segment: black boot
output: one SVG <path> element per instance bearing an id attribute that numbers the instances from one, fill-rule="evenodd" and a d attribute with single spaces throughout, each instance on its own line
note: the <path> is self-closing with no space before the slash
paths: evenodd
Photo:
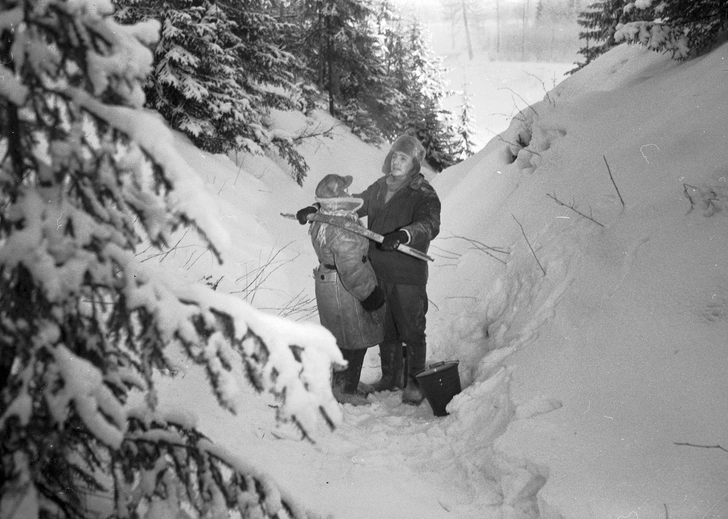
<path id="1" fill-rule="evenodd" d="M 332 382 L 332 391 L 337 401 L 342 404 L 347 403 L 354 405 L 366 405 L 370 403 L 366 398 L 366 394 L 359 393 L 358 389 L 360 377 L 364 359 L 366 352 L 366 348 L 351 350 L 341 350 L 345 360 L 348 362 L 348 368 L 342 371 L 334 372 Z"/>
<path id="2" fill-rule="evenodd" d="M 403 351 L 402 344 L 398 342 L 385 342 L 379 345 L 380 351 L 382 376 L 380 380 L 371 385 L 375 392 L 386 391 L 395 391 L 404 387 L 404 372 Z"/>
<path id="3" fill-rule="evenodd" d="M 418 405 L 424 400 L 425 396 L 415 375 L 425 369 L 426 351 L 426 344 L 414 344 L 412 345 L 407 345 L 407 354 L 408 376 L 406 386 L 402 395 L 402 402 L 411 405 Z"/>

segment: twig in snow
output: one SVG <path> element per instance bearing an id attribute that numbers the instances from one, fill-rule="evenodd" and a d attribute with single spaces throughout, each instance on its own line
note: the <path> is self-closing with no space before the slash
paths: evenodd
<path id="1" fill-rule="evenodd" d="M 603 158 L 607 168 L 609 175 L 610 178 L 613 184 L 621 202 L 622 206 L 625 207 L 625 203 L 617 186 L 612 174 L 611 169 L 608 163 L 605 155 L 603 155 Z"/>
<path id="2" fill-rule="evenodd" d="M 220 189 L 217 194 L 219 195 L 223 189 L 228 179 L 225 179 L 223 182 L 223 183 Z"/>
<path id="3" fill-rule="evenodd" d="M 200 254 L 187 268 L 187 270 L 190 270 L 199 259 L 206 253 L 211 251 L 210 248 L 208 248 L 203 251 Z M 190 256 L 187 263 L 189 263 L 189 259 L 191 259 L 191 257 Z M 186 263 L 185 266 L 187 265 Z"/>
<path id="4" fill-rule="evenodd" d="M 678 446 L 686 446 L 698 448 L 711 449 L 718 449 L 728 453 L 728 449 L 725 448 L 720 445 L 702 445 L 694 444 L 683 442 L 675 442 L 674 444 Z"/>
<path id="5" fill-rule="evenodd" d="M 513 107 L 518 110 L 518 114 L 513 116 L 513 113 L 497 112 L 489 114 L 494 115 L 501 116 L 507 119 L 514 119 L 526 123 L 525 117 L 520 109 L 516 106 Z M 494 136 L 499 134 L 490 130 L 489 130 Z"/>
<path id="6" fill-rule="evenodd" d="M 558 204 L 568 208 L 575 212 L 581 216 L 590 220 L 600 226 L 604 228 L 604 225 L 596 220 L 591 216 L 585 214 L 577 209 L 575 203 L 567 204 L 558 199 L 555 195 L 547 194 L 548 197 L 554 200 Z"/>
<path id="7" fill-rule="evenodd" d="M 539 77 L 534 74 L 526 72 L 527 75 L 530 76 L 534 78 L 541 83 L 545 96 L 547 100 L 551 106 L 555 106 L 556 103 L 551 98 L 543 80 Z"/>
<path id="8" fill-rule="evenodd" d="M 234 187 L 237 184 L 240 174 L 242 170 L 242 160 L 241 163 L 238 168 L 236 176 L 235 181 L 233 184 Z"/>
<path id="9" fill-rule="evenodd" d="M 708 511 L 703 515 L 701 519 L 706 519 L 713 509 L 722 501 L 727 497 L 728 497 L 728 493 L 724 495 L 714 503 Z"/>
<path id="10" fill-rule="evenodd" d="M 184 238 L 185 238 L 189 231 L 189 229 L 187 229 L 182 236 L 173 247 L 168 250 L 160 260 L 160 263 L 167 258 L 169 254 L 177 249 Z"/>
<path id="11" fill-rule="evenodd" d="M 527 106 L 529 108 L 533 111 L 536 116 L 538 116 L 538 113 L 525 99 L 512 89 L 508 87 L 502 87 L 504 88 L 499 88 L 499 90 L 507 90 L 511 92 L 514 95 L 521 99 Z M 520 113 L 520 108 L 519 111 Z"/>
<path id="12" fill-rule="evenodd" d="M 224 275 L 220 276 L 220 278 L 216 280 L 218 281 L 213 281 L 213 279 L 212 275 L 204 275 L 199 281 L 198 279 L 198 284 L 200 281 L 204 281 L 205 285 L 209 286 L 210 287 L 214 290 L 216 291 L 220 283 L 224 277 Z"/>
<path id="13" fill-rule="evenodd" d="M 512 216 L 519 226 L 522 232 L 523 236 L 531 251 L 533 256 L 545 277 L 546 273 L 544 268 L 540 262 L 536 254 L 527 237 L 524 229 L 522 225 L 512 213 Z"/>
<path id="14" fill-rule="evenodd" d="M 447 260 L 457 260 L 463 255 L 443 248 L 435 245 L 431 245 L 431 250 L 430 254 L 435 257 L 441 258 Z M 440 253 L 433 252 L 435 251 L 440 251 Z"/>
<path id="15" fill-rule="evenodd" d="M 232 291 L 231 294 L 238 293 L 242 293 L 244 298 L 252 304 L 258 291 L 271 275 L 285 264 L 294 261 L 297 256 L 291 259 L 283 260 L 278 260 L 275 258 L 294 242 L 290 242 L 274 253 L 271 251 L 267 259 L 263 264 L 235 280 L 235 284 L 242 280 L 247 284 L 242 290 Z"/>
<path id="16" fill-rule="evenodd" d="M 302 289 L 294 298 L 287 302 L 283 307 L 270 308 L 261 307 L 261 310 L 276 311 L 279 316 L 285 317 L 291 319 L 295 316 L 295 321 L 307 320 L 317 314 L 318 309 L 315 297 L 311 297 Z"/>
<path id="17" fill-rule="evenodd" d="M 485 244 L 479 241 L 470 238 L 459 236 L 451 236 L 449 237 L 441 237 L 442 240 L 449 239 L 458 239 L 463 240 L 471 244 L 473 249 L 480 251 L 500 262 L 506 265 L 506 261 L 496 256 L 492 253 L 509 254 L 511 253 L 509 251 L 501 247 L 492 247 Z"/>
<path id="18" fill-rule="evenodd" d="M 699 191 L 697 187 L 684 183 L 683 184 L 684 190 L 684 194 L 686 197 L 690 202 L 690 210 L 687 212 L 690 213 L 695 207 L 695 202 L 688 192 L 688 188 L 692 189 L 696 191 Z"/>

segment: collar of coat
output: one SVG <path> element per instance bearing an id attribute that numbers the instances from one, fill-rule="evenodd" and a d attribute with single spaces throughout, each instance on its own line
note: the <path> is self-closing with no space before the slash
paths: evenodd
<path id="1" fill-rule="evenodd" d="M 353 212 L 359 209 L 364 203 L 363 199 L 352 197 L 339 197 L 335 198 L 316 198 L 316 202 L 318 202 L 323 210 L 330 211 L 340 211 Z"/>
<path id="2" fill-rule="evenodd" d="M 423 174 L 419 172 L 411 176 L 411 178 L 406 179 L 402 187 L 409 187 L 416 190 L 420 188 L 425 180 L 425 178 Z M 387 178 L 391 175 L 385 175 L 378 180 L 383 186 L 386 191 L 387 185 Z"/>

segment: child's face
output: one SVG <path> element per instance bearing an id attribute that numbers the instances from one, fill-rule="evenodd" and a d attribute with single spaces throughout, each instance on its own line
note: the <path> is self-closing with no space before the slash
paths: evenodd
<path id="1" fill-rule="evenodd" d="M 390 168 L 390 173 L 395 176 L 399 176 L 407 174 L 412 168 L 413 164 L 413 158 L 408 155 L 404 153 L 399 151 L 394 151 L 391 157 Z"/>

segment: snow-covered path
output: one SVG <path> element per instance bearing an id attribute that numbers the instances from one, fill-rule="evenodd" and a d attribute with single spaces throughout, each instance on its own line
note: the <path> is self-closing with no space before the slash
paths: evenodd
<path id="1" fill-rule="evenodd" d="M 398 394 L 375 395 L 367 408 L 343 407 L 343 420 L 334 432 L 317 431 L 314 444 L 301 441 L 290 427 L 274 423 L 275 403 L 242 390 L 235 418 L 218 408 L 194 369 L 162 386 L 171 403 L 198 413 L 203 431 L 236 455 L 263 468 L 311 510 L 345 519 L 528 519 L 673 519 L 728 519 L 728 461 L 723 450 L 676 445 L 728 446 L 728 367 L 725 352 L 728 347 L 728 226 L 728 84 L 725 80 L 728 44 L 703 57 L 681 64 L 637 47 L 621 46 L 569 79 L 515 118 L 509 129 L 476 155 L 432 180 L 443 201 L 442 233 L 433 244 L 428 321 L 429 362 L 459 359 L 463 392 L 451 402 L 449 417 L 434 418 L 427 403 L 417 408 L 401 405 Z M 316 181 L 328 173 L 354 174 L 353 192 L 376 179 L 385 150 L 370 148 L 343 131 L 336 139 L 310 144 L 311 175 L 301 190 L 266 158 L 246 158 L 242 165 L 251 175 L 240 175 L 237 166 L 189 155 L 213 192 L 219 194 L 233 235 L 250 234 L 251 251 L 242 241 L 228 271 L 211 272 L 207 266 L 186 276 L 225 275 L 219 289 L 233 291 L 275 251 L 280 251 L 270 277 L 256 294 L 256 304 L 270 307 L 313 287 L 309 273 L 316 262 L 305 229 L 278 216 L 311 202 Z M 376 348 L 367 356 L 364 381 L 378 378 Z"/>

